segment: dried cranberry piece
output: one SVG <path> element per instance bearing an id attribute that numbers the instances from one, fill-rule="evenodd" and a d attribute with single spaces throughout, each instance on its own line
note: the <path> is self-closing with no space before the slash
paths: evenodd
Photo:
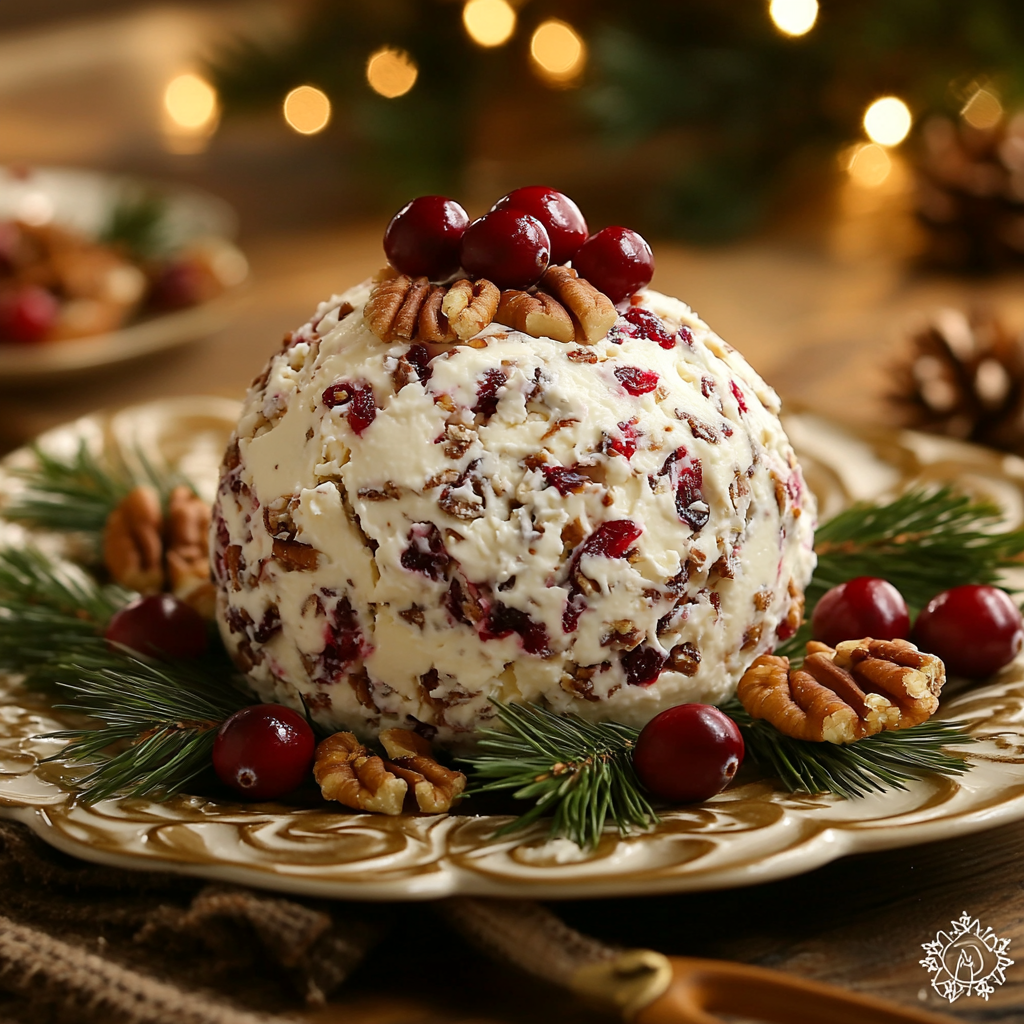
<path id="1" fill-rule="evenodd" d="M 615 368 L 614 374 L 627 392 L 635 397 L 653 391 L 658 386 L 659 376 L 655 371 L 647 370 L 631 366 Z"/>
<path id="2" fill-rule="evenodd" d="M 701 394 L 707 399 L 715 389 L 715 381 L 707 376 L 701 378 Z"/>
<path id="3" fill-rule="evenodd" d="M 693 336 L 691 330 L 685 326 L 681 326 L 677 333 L 677 338 L 682 341 L 688 346 L 692 347 L 693 341 Z"/>
<path id="4" fill-rule="evenodd" d="M 480 414 L 487 420 L 497 412 L 498 390 L 505 385 L 507 378 L 503 371 L 495 368 L 486 371 L 478 385 L 476 395 L 477 401 L 472 410 L 475 414 Z"/>
<path id="5" fill-rule="evenodd" d="M 735 380 L 730 381 L 730 390 L 736 401 L 741 412 L 746 414 L 748 410 L 744 394 Z"/>
<path id="6" fill-rule="evenodd" d="M 377 409 L 375 403 L 372 386 L 367 383 L 342 381 L 328 387 L 322 394 L 322 400 L 325 406 L 331 409 L 348 404 L 347 418 L 350 428 L 359 436 L 375 419 Z"/>
<path id="7" fill-rule="evenodd" d="M 341 598 L 333 613 L 333 625 L 328 625 L 325 630 L 325 646 L 317 657 L 320 671 L 318 675 L 331 681 L 336 681 L 346 668 L 362 655 L 362 635 L 355 612 L 347 598 Z"/>
<path id="8" fill-rule="evenodd" d="M 628 461 L 636 452 L 638 445 L 638 430 L 636 424 L 631 422 L 621 422 L 617 425 L 622 434 L 621 438 L 612 438 L 608 444 L 609 449 L 625 457 Z"/>
<path id="9" fill-rule="evenodd" d="M 265 644 L 280 630 L 282 625 L 278 608 L 274 605 L 270 605 L 264 612 L 259 623 L 252 631 L 252 639 L 261 644 Z"/>
<path id="10" fill-rule="evenodd" d="M 567 467 L 542 465 L 541 468 L 549 486 L 554 486 L 563 497 L 570 493 L 578 493 L 590 482 L 590 478 L 578 471 L 578 466 Z"/>
<path id="11" fill-rule="evenodd" d="M 415 368 L 418 379 L 422 382 L 429 380 L 432 375 L 432 368 L 430 365 L 430 355 L 425 345 L 417 343 L 411 346 L 406 354 L 406 358 L 411 365 Z"/>
<path id="12" fill-rule="evenodd" d="M 417 523 L 411 529 L 408 536 L 409 547 L 401 554 L 400 561 L 403 567 L 411 571 L 418 572 L 435 581 L 442 579 L 451 560 L 445 548 L 438 528 L 432 523 Z"/>
<path id="13" fill-rule="evenodd" d="M 656 682 L 667 660 L 666 655 L 652 647 L 641 645 L 621 655 L 621 662 L 629 685 L 647 686 Z"/>
<path id="14" fill-rule="evenodd" d="M 662 320 L 650 311 L 638 306 L 632 306 L 621 315 L 636 328 L 635 336 L 656 342 L 659 346 L 665 349 L 672 349 L 676 343 L 676 336 L 670 333 Z"/>
<path id="15" fill-rule="evenodd" d="M 680 447 L 666 459 L 659 476 L 668 475 L 675 490 L 675 504 L 678 517 L 690 526 L 694 532 L 698 532 L 709 522 L 710 512 L 702 492 L 702 466 L 699 459 L 690 455 L 685 447 Z M 704 507 L 691 507 L 700 502 Z"/>
<path id="16" fill-rule="evenodd" d="M 515 633 L 520 637 L 523 649 L 528 653 L 544 657 L 551 655 L 550 642 L 546 627 L 532 618 L 524 611 L 496 602 L 491 608 L 480 629 L 480 635 L 483 640 L 500 639 Z"/>
<path id="17" fill-rule="evenodd" d="M 623 557 L 643 531 L 632 520 L 612 520 L 604 523 L 579 546 L 574 554 L 569 567 L 569 578 L 570 584 L 568 601 L 562 617 L 563 632 L 573 632 L 577 627 L 579 619 L 584 609 L 582 598 L 582 590 L 577 579 L 580 561 L 584 555 L 602 555 L 613 558 Z"/>

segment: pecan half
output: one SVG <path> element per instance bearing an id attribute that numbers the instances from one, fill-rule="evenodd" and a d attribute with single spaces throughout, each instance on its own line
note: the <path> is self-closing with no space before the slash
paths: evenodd
<path id="1" fill-rule="evenodd" d="M 433 286 L 430 290 L 424 301 L 419 314 L 419 336 L 421 340 L 431 342 L 449 342 L 455 340 L 455 336 L 450 327 L 448 319 L 442 310 L 442 305 L 448 289 L 443 286 Z"/>
<path id="2" fill-rule="evenodd" d="M 618 315 L 611 300 L 587 281 L 579 276 L 574 269 L 563 266 L 549 267 L 541 279 L 540 286 L 556 297 L 575 318 L 579 325 L 583 340 L 591 344 L 605 337 L 616 320 Z"/>
<path id="3" fill-rule="evenodd" d="M 373 287 L 364 308 L 364 315 L 372 333 L 382 340 L 390 340 L 393 325 L 403 304 L 413 285 L 412 279 L 405 275 L 397 275 L 377 282 Z"/>
<path id="4" fill-rule="evenodd" d="M 535 337 L 549 337 L 560 342 L 572 342 L 575 337 L 575 329 L 571 318 L 563 306 L 550 295 L 543 293 L 532 295 L 525 291 L 507 290 L 502 292 L 495 318 L 496 322 Z"/>
<path id="5" fill-rule="evenodd" d="M 752 717 L 765 719 L 786 735 L 804 740 L 846 744 L 882 731 L 905 728 L 921 723 L 935 711 L 945 674 L 942 662 L 905 641 L 877 641 L 869 638 L 842 644 L 843 654 L 815 641 L 809 642 L 803 666 L 791 669 L 788 658 L 765 654 L 757 658 L 741 679 L 737 689 L 738 697 Z"/>
<path id="6" fill-rule="evenodd" d="M 388 756 L 385 766 L 410 787 L 420 811 L 427 813 L 439 813 L 448 811 L 466 787 L 466 776 L 460 772 L 453 771 L 439 764 L 433 757 L 430 742 L 423 737 L 409 730 L 395 728 L 382 731 L 379 738 Z"/>
<path id="7" fill-rule="evenodd" d="M 407 783 L 389 771 L 380 757 L 373 754 L 351 732 L 339 732 L 323 740 L 316 749 L 313 771 L 314 777 L 325 799 L 333 800 L 353 809 L 395 815 L 401 813 L 407 790 Z"/>
<path id="8" fill-rule="evenodd" d="M 106 521 L 103 539 L 104 562 L 113 580 L 124 587 L 146 594 L 159 593 L 163 587 L 164 578 L 163 555 L 163 516 L 159 495 L 152 486 L 140 485 L 131 490 L 111 512 Z"/>
<path id="9" fill-rule="evenodd" d="M 500 298 L 500 292 L 493 283 L 485 279 L 480 279 L 472 283 L 466 279 L 461 279 L 451 285 L 442 301 L 441 310 L 447 320 L 451 330 L 460 341 L 467 341 L 493 322 Z"/>
<path id="10" fill-rule="evenodd" d="M 211 507 L 188 486 L 180 485 L 171 490 L 168 500 L 166 531 L 166 569 L 171 592 L 211 621 L 215 616 L 216 590 L 210 578 L 208 539 L 211 517 Z"/>

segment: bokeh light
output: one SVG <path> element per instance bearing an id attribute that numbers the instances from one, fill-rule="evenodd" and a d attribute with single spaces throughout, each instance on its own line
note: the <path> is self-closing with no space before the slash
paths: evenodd
<path id="1" fill-rule="evenodd" d="M 372 54 L 368 60 L 366 70 L 367 81 L 373 90 L 387 98 L 397 98 L 407 93 L 413 88 L 418 76 L 418 67 L 412 58 L 406 51 L 384 46 Z"/>
<path id="2" fill-rule="evenodd" d="M 329 98 L 321 89 L 308 85 L 302 85 L 291 90 L 286 96 L 283 103 L 283 115 L 289 126 L 300 134 L 311 135 L 322 131 L 330 121 L 331 113 L 331 104 Z"/>
<path id="3" fill-rule="evenodd" d="M 987 130 L 995 127 L 1003 120 L 1004 110 L 1002 104 L 996 94 L 986 88 L 978 88 L 964 106 L 961 111 L 961 117 L 972 127 L 982 130 Z"/>
<path id="4" fill-rule="evenodd" d="M 586 62 L 586 48 L 582 39 L 570 25 L 557 19 L 550 19 L 538 26 L 531 38 L 530 50 L 535 69 L 548 84 L 556 86 L 568 85 L 578 78 Z"/>
<path id="5" fill-rule="evenodd" d="M 866 110 L 863 120 L 864 129 L 872 141 L 883 146 L 895 146 L 904 140 L 909 133 L 912 123 L 912 117 L 909 109 L 903 101 L 893 95 L 875 100 Z"/>
<path id="6" fill-rule="evenodd" d="M 187 73 L 179 75 L 170 81 L 164 92 L 164 107 L 170 119 L 180 128 L 196 132 L 206 130 L 216 118 L 218 111 L 217 93 L 212 86 L 198 75 Z"/>
<path id="7" fill-rule="evenodd" d="M 865 188 L 876 188 L 886 181 L 892 170 L 892 161 L 885 149 L 877 143 L 865 143 L 854 148 L 849 157 L 847 169 L 852 181 Z"/>
<path id="8" fill-rule="evenodd" d="M 806 34 L 814 25 L 817 19 L 819 8 L 818 0 L 771 0 L 769 8 L 769 14 L 776 27 L 786 35 L 797 37 Z"/>
<path id="9" fill-rule="evenodd" d="M 502 45 L 510 39 L 515 31 L 517 16 L 513 7 L 505 0 L 467 0 L 464 6 L 462 15 L 464 26 L 473 41 L 482 47 L 494 47 Z"/>

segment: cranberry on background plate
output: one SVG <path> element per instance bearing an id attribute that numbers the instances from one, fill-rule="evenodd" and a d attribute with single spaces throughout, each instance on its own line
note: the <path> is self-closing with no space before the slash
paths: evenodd
<path id="1" fill-rule="evenodd" d="M 157 594 L 138 598 L 114 613 L 103 635 L 107 641 L 125 646 L 144 655 L 161 658 L 188 659 L 200 657 L 207 651 L 208 633 L 206 621 L 193 608 L 169 594 Z"/>
<path id="2" fill-rule="evenodd" d="M 815 607 L 811 620 L 813 637 L 832 647 L 843 641 L 870 638 L 881 640 L 907 639 L 910 634 L 910 619 L 906 603 L 897 588 L 884 579 L 862 576 L 832 588 L 824 594 Z"/>
<path id="3" fill-rule="evenodd" d="M 994 673 L 1014 659 L 1024 643 L 1024 626 L 1019 608 L 1005 591 L 989 585 L 969 584 L 947 590 L 933 598 L 918 617 L 914 627 L 913 638 L 920 648 L 941 658 L 949 674 L 982 679 Z"/>
<path id="4" fill-rule="evenodd" d="M 653 252 L 645 239 L 635 231 L 621 226 L 612 226 L 604 229 L 589 238 L 572 259 L 574 269 L 595 287 L 606 294 L 613 303 L 619 303 L 650 283 L 654 270 Z"/>
<path id="5" fill-rule="evenodd" d="M 641 731 L 633 753 L 633 765 L 642 784 L 656 796 L 672 802 L 693 802 L 707 799 L 721 791 L 732 780 L 742 763 L 745 751 L 744 741 L 736 723 L 715 706 L 693 703 L 675 706 L 655 716 Z"/>
<path id="6" fill-rule="evenodd" d="M 522 211 L 535 217 L 547 230 L 551 245 L 551 264 L 562 264 L 572 259 L 588 237 L 587 223 L 577 205 L 567 195 L 545 186 L 536 185 L 519 188 L 500 199 L 491 210 L 508 208 Z"/>
<path id="7" fill-rule="evenodd" d="M 46 289 L 35 286 L 27 286 L 0 293 L 0 341 L 30 343 L 42 340 L 56 323 L 59 311 L 59 303 L 55 296 Z"/>
<path id="8" fill-rule="evenodd" d="M 461 265 L 470 276 L 489 279 L 501 289 L 526 289 L 537 282 L 549 265 L 551 253 L 551 243 L 547 230 L 537 218 L 520 210 L 504 208 L 493 210 L 470 224 L 462 238 L 461 253 Z"/>
<path id="9" fill-rule="evenodd" d="M 424 276 L 434 280 L 443 280 L 458 270 L 460 263 L 460 246 L 463 235 L 469 223 L 468 215 L 459 204 L 443 196 L 427 195 L 412 200 L 394 215 L 384 234 L 384 249 L 389 262 L 402 273 L 415 277 Z"/>
<path id="10" fill-rule="evenodd" d="M 215 739 L 212 758 L 214 768 L 221 781 L 243 795 L 256 800 L 276 799 L 294 790 L 305 780 L 313 764 L 316 743 L 312 729 L 302 715 L 282 705 L 264 704 L 246 707 L 235 713 L 222 724 Z"/>

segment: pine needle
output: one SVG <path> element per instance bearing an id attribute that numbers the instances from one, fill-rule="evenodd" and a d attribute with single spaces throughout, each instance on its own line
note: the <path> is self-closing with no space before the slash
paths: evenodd
<path id="1" fill-rule="evenodd" d="M 591 723 L 572 715 L 560 715 L 537 705 L 495 703 L 498 716 L 509 731 L 482 730 L 478 754 L 461 759 L 471 766 L 474 780 L 488 780 L 469 789 L 474 793 L 512 790 L 514 799 L 534 801 L 531 808 L 495 834 L 499 836 L 524 828 L 544 815 L 551 815 L 550 835 L 567 837 L 582 847 L 595 847 L 609 817 L 622 833 L 651 827 L 659 820 L 636 778 L 631 759 L 637 731 L 615 723 Z"/>
<path id="2" fill-rule="evenodd" d="M 949 776 L 962 775 L 971 768 L 964 755 L 945 749 L 975 742 L 974 738 L 955 723 L 932 719 L 912 728 L 883 732 L 848 745 L 802 741 L 784 735 L 764 720 L 752 718 L 739 701 L 734 698 L 720 708 L 739 725 L 749 755 L 763 770 L 775 776 L 790 792 L 829 793 L 842 798 L 851 798 L 892 789 L 906 790 L 906 784 L 934 774 Z"/>

